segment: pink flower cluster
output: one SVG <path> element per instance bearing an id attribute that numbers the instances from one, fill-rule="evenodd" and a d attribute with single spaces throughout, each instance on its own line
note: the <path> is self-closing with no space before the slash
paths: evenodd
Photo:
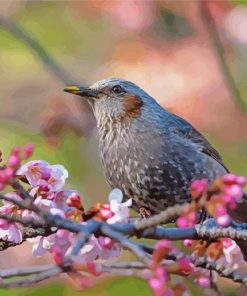
<path id="1" fill-rule="evenodd" d="M 227 174 L 215 180 L 211 186 L 208 186 L 206 179 L 198 180 L 193 181 L 191 188 L 192 200 L 191 204 L 184 208 L 182 214 L 177 220 L 177 225 L 182 228 L 187 227 L 193 226 L 196 222 L 197 214 L 201 208 L 202 209 L 206 210 L 208 214 L 216 219 L 218 225 L 223 226 L 228 226 L 231 220 L 230 215 L 226 212 L 229 210 L 234 210 L 239 202 L 240 204 L 243 194 L 243 188 L 247 182 L 243 176 L 237 176 L 233 174 Z"/>
<path id="2" fill-rule="evenodd" d="M 67 171 L 60 165 L 52 165 L 42 162 L 40 167 L 37 162 L 30 162 L 19 170 L 25 173 L 27 178 L 42 190 L 46 189 L 44 197 L 38 196 L 36 200 L 39 206 L 48 209 L 55 214 L 59 214 L 64 217 L 73 219 L 79 223 L 85 224 L 82 213 L 83 208 L 80 197 L 77 192 L 66 190 L 61 190 L 68 175 Z M 77 237 L 77 235 L 66 230 L 58 230 L 57 232 L 47 237 L 38 237 L 28 240 L 33 243 L 33 254 L 37 256 L 42 256 L 46 251 L 50 252 L 57 263 L 65 256 L 69 256 Z M 81 248 L 79 253 L 76 257 L 76 261 L 81 264 L 85 264 L 93 261 L 98 258 L 105 259 L 112 257 L 119 257 L 121 249 L 119 245 L 107 237 L 96 237 L 92 235 L 87 243 Z M 107 223 L 120 223 L 125 222 L 129 215 L 129 210 L 128 208 L 131 204 L 130 200 L 122 204 L 122 194 L 120 190 L 114 189 L 109 196 L 109 204 L 101 205 L 97 217 L 104 217 Z M 34 168 L 35 174 L 41 175 L 41 179 L 33 175 L 32 168 Z M 52 177 L 53 181 L 51 185 L 49 181 Z"/>
<path id="3" fill-rule="evenodd" d="M 45 161 L 39 160 L 33 160 L 21 165 L 22 161 L 27 159 L 32 153 L 33 149 L 32 145 L 26 145 L 24 149 L 14 148 L 11 153 L 6 165 L 0 168 L 0 190 L 7 189 L 8 184 L 15 188 L 15 177 L 28 184 L 27 192 L 33 197 L 33 204 L 49 212 L 74 221 L 85 226 L 87 219 L 95 219 L 111 224 L 128 222 L 129 216 L 129 209 L 132 204 L 132 200 L 123 201 L 123 194 L 118 188 L 112 190 L 108 198 L 110 202 L 103 204 L 97 204 L 85 212 L 80 194 L 73 190 L 64 189 L 69 172 L 60 164 L 52 165 Z M 219 225 L 227 226 L 231 220 L 226 210 L 233 210 L 241 200 L 245 183 L 245 178 L 236 176 L 231 173 L 215 180 L 212 185 L 208 185 L 206 180 L 197 180 L 192 183 L 191 189 L 192 199 L 191 203 L 184 208 L 181 215 L 177 220 L 177 226 L 182 227 L 192 227 L 196 222 L 198 211 L 202 209 L 207 211 L 210 216 L 214 217 Z M 210 283 L 210 271 L 195 267 L 187 257 L 182 257 L 175 261 L 164 261 L 168 254 L 178 254 L 178 250 L 174 248 L 171 241 L 161 240 L 156 243 L 148 269 L 148 283 L 155 296 L 162 296 L 183 295 L 188 293 L 185 286 L 178 282 L 175 286 L 170 279 L 172 274 L 193 277 L 199 285 L 208 287 Z M 69 274 L 76 281 L 85 286 L 90 285 L 91 280 L 84 272 L 96 276 L 101 273 L 98 262 L 121 255 L 121 245 L 108 237 L 102 236 L 96 236 L 92 234 L 73 259 L 76 271 L 83 271 Z M 244 262 L 243 256 L 239 247 L 234 241 L 228 238 L 221 238 L 211 243 L 185 240 L 185 246 L 193 248 L 193 255 L 206 257 L 208 261 L 216 261 L 234 270 L 242 266 Z M 78 235 L 64 229 L 53 229 L 54 233 L 47 236 L 40 236 L 28 240 L 33 244 L 32 251 L 35 256 L 43 256 L 46 252 L 50 253 L 56 264 L 62 264 L 66 256 L 71 258 L 73 247 L 78 239 Z M 4 194 L 7 198 L 0 207 L 0 215 L 13 216 L 21 218 L 31 218 L 37 221 L 41 219 L 37 214 L 30 210 L 20 208 L 10 201 L 22 201 L 22 195 L 15 191 Z M 0 219 L 0 239 L 10 241 L 18 244 L 22 242 L 22 227 L 20 223 Z"/>
<path id="4" fill-rule="evenodd" d="M 178 250 L 175 249 L 170 241 L 166 240 L 162 240 L 155 244 L 155 250 L 152 255 L 152 259 L 149 268 L 150 268 L 151 274 L 148 279 L 149 286 L 152 289 L 155 296 L 171 295 L 176 295 L 176 290 L 178 286 L 172 286 L 170 280 L 170 275 L 175 274 L 185 276 L 189 276 L 196 283 L 203 287 L 210 287 L 210 280 L 217 281 L 217 276 L 216 272 L 210 272 L 210 270 L 198 267 L 195 267 L 188 257 L 181 257 L 175 262 L 164 260 L 168 253 L 173 254 L 178 254 Z M 241 251 L 238 245 L 232 239 L 226 238 L 220 238 L 217 242 L 211 243 L 208 248 L 208 244 L 202 244 L 197 241 L 191 241 L 187 240 L 184 242 L 187 247 L 193 246 L 195 250 L 193 255 L 206 257 L 209 262 L 214 262 L 218 264 L 224 265 L 233 270 L 237 270 L 243 266 L 245 262 Z M 187 291 L 186 287 L 179 285 L 180 290 Z"/>
<path id="5" fill-rule="evenodd" d="M 236 242 L 229 238 L 221 238 L 216 241 L 208 245 L 206 241 L 205 243 L 201 242 L 189 240 L 184 240 L 184 245 L 187 247 L 193 247 L 194 250 L 193 255 L 202 257 L 206 258 L 208 262 L 214 262 L 221 265 L 226 266 L 231 270 L 236 270 L 240 268 L 244 265 L 244 260 L 243 255 L 239 247 Z M 216 282 L 217 278 L 215 271 L 213 273 L 206 269 L 201 268 L 197 266 L 194 270 L 193 277 L 195 278 L 195 282 L 204 287 L 210 287 L 210 279 L 213 274 L 212 280 Z"/>
<path id="6" fill-rule="evenodd" d="M 154 296 L 171 296 L 176 295 L 176 291 L 180 296 L 179 292 L 183 292 L 182 295 L 187 291 L 186 287 L 180 284 L 172 286 L 170 282 L 170 274 L 175 274 L 186 275 L 186 276 L 192 273 L 194 267 L 190 262 L 188 258 L 184 257 L 180 258 L 175 262 L 170 261 L 162 262 L 168 253 L 173 253 L 175 254 L 179 252 L 172 245 L 171 241 L 165 240 L 161 240 L 156 243 L 154 253 L 153 251 L 152 258 L 149 268 L 151 272 L 151 274 L 148 279 L 149 285 L 153 292 Z"/>
<path id="7" fill-rule="evenodd" d="M 16 171 L 20 166 L 22 160 L 25 160 L 31 156 L 33 152 L 33 145 L 31 144 L 27 144 L 22 150 L 18 147 L 13 148 L 10 154 L 9 158 L 7 162 L 6 167 L 1 168 L 0 173 L 0 190 L 2 190 L 10 183 L 15 175 Z"/>
<path id="8" fill-rule="evenodd" d="M 226 174 L 221 178 L 215 181 L 215 186 L 220 192 L 220 194 L 215 194 L 211 197 L 209 202 L 207 204 L 206 209 L 209 214 L 216 218 L 218 224 L 222 226 L 228 226 L 231 220 L 231 219 L 227 212 L 228 209 L 233 210 L 237 207 L 237 203 L 241 203 L 241 201 L 243 194 L 243 188 L 247 182 L 243 176 L 237 176 L 233 174 Z"/>
<path id="9" fill-rule="evenodd" d="M 29 184 L 29 194 L 33 196 L 34 200 L 34 204 L 50 212 L 75 221 L 82 224 L 86 223 L 83 218 L 84 210 L 80 196 L 76 191 L 63 189 L 69 172 L 60 164 L 52 165 L 45 161 L 39 160 L 30 161 L 21 166 L 21 161 L 31 155 L 32 147 L 29 145 L 24 148 L 24 152 L 21 154 L 21 149 L 17 148 L 13 149 L 6 166 L 0 173 L 1 189 L 10 184 L 15 176 Z M 64 257 L 70 255 L 72 247 L 77 239 L 77 235 L 66 230 L 59 229 L 55 233 L 45 237 L 40 236 L 29 240 L 33 245 L 33 254 L 37 256 L 42 256 L 47 251 L 51 253 L 56 263 L 61 263 Z M 107 237 L 96 237 L 92 235 L 87 243 L 81 249 L 76 259 L 81 264 L 88 264 L 98 258 L 105 259 L 119 256 L 121 249 L 119 244 Z M 103 220 L 110 224 L 126 222 L 129 216 L 129 208 L 131 205 L 131 200 L 122 203 L 123 195 L 119 189 L 114 189 L 109 196 L 109 204 L 100 205 L 96 212 L 95 218 Z M 0 219 L 0 239 L 12 241 L 19 244 L 22 240 L 21 224 Z M 4 201 L 3 206 L 0 207 L 0 213 L 6 215 L 16 215 L 22 218 L 32 218 L 37 220 L 41 219 L 35 213 L 26 209 L 20 209 L 15 205 L 10 202 Z M 5 196 L 19 200 L 23 199 L 15 192 L 10 192 Z"/>

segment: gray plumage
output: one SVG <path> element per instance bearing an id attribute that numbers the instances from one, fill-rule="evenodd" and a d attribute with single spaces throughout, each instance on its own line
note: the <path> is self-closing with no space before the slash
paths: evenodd
<path id="1" fill-rule="evenodd" d="M 99 136 L 99 151 L 105 177 L 112 188 L 120 188 L 124 194 L 125 198 L 132 198 L 134 202 L 134 209 L 139 210 L 142 206 L 153 214 L 159 212 L 169 206 L 186 202 L 190 200 L 190 185 L 193 180 L 205 178 L 211 182 L 218 176 L 224 175 L 227 171 L 219 154 L 199 132 L 186 121 L 162 108 L 156 101 L 140 88 L 131 82 L 116 78 L 111 78 L 97 82 L 79 94 L 88 98 L 93 110 L 96 119 Z"/>

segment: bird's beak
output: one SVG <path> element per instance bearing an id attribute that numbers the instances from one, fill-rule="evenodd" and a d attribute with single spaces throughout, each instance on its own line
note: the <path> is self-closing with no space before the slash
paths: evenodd
<path id="1" fill-rule="evenodd" d="M 87 87 L 73 86 L 69 86 L 65 88 L 64 91 L 69 93 L 79 95 L 83 97 L 96 97 L 97 95 L 96 91 Z"/>

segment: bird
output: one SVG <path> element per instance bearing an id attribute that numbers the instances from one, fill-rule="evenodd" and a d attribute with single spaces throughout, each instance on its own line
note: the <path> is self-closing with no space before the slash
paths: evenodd
<path id="1" fill-rule="evenodd" d="M 78 95 L 86 99 L 92 108 L 97 124 L 99 153 L 105 177 L 110 186 L 121 190 L 125 199 L 131 198 L 133 202 L 132 208 L 144 216 L 157 214 L 169 207 L 179 204 L 183 204 L 191 200 L 191 183 L 197 179 L 207 179 L 210 184 L 218 177 L 225 175 L 229 172 L 220 155 L 200 132 L 184 119 L 162 107 L 157 101 L 141 88 L 132 82 L 118 78 L 108 78 L 94 83 L 89 87 L 72 85 L 65 88 L 65 92 Z M 247 222 L 245 211 L 246 207 L 239 207 L 232 215 L 239 221 Z"/>

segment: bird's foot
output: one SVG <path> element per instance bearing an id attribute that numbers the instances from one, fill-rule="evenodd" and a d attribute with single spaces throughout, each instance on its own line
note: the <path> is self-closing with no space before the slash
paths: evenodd
<path id="1" fill-rule="evenodd" d="M 142 206 L 139 210 L 139 216 L 142 218 L 149 218 L 151 216 L 151 212 L 147 209 L 143 207 Z"/>

